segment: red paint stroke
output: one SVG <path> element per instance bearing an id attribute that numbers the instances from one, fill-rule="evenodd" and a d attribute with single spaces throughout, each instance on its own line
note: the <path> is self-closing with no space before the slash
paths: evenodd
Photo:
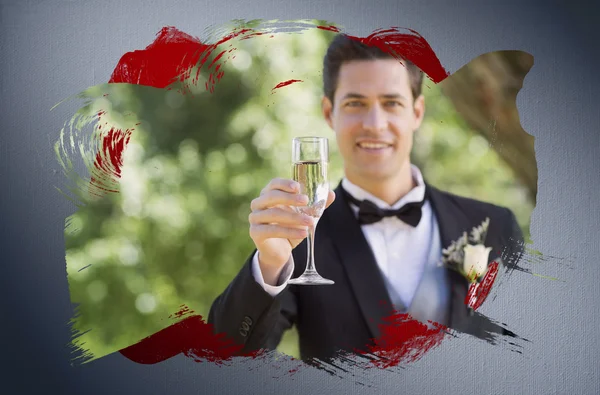
<path id="1" fill-rule="evenodd" d="M 488 271 L 480 283 L 474 283 L 470 285 L 467 295 L 465 299 L 465 304 L 469 306 L 471 309 L 476 310 L 481 306 L 487 297 L 490 291 L 497 276 L 498 272 L 499 264 L 495 261 L 490 264 Z"/>
<path id="2" fill-rule="evenodd" d="M 371 354 L 381 358 L 370 362 L 375 366 L 383 369 L 417 361 L 427 352 L 441 343 L 445 335 L 449 330 L 446 326 L 433 322 L 429 321 L 429 325 L 414 319 L 408 314 L 395 312 L 389 316 L 384 318 L 384 323 L 379 325 L 381 336 L 374 340 L 374 344 L 368 346 L 366 351 L 360 351 L 361 354 Z"/>
<path id="3" fill-rule="evenodd" d="M 331 26 L 317 26 L 318 29 L 335 32 L 340 32 L 340 29 L 334 26 L 330 25 Z"/>
<path id="4" fill-rule="evenodd" d="M 291 79 L 286 81 L 285 81 L 278 84 L 273 88 L 272 87 L 272 91 L 276 91 L 275 90 L 292 84 L 293 83 L 300 82 L 304 82 L 301 80 Z"/>
<path id="5" fill-rule="evenodd" d="M 200 315 L 193 315 L 168 327 L 120 351 L 125 357 L 137 363 L 144 364 L 156 364 L 182 353 L 186 356 L 192 358 L 197 362 L 205 361 L 219 363 L 229 360 L 235 356 L 257 357 L 263 353 L 259 351 L 250 353 L 239 353 L 243 346 L 235 343 L 223 334 L 215 334 L 212 325 L 205 322 Z"/>
<path id="6" fill-rule="evenodd" d="M 364 44 L 377 47 L 383 51 L 398 57 L 407 59 L 413 63 L 432 79 L 433 82 L 438 83 L 442 81 L 449 76 L 449 72 L 444 69 L 441 64 L 434 51 L 424 38 L 415 31 L 410 29 L 406 29 L 407 33 L 402 33 L 396 28 L 378 29 L 366 38 L 348 36 Z"/>
<path id="7" fill-rule="evenodd" d="M 263 35 L 250 29 L 235 30 L 213 44 L 205 44 L 198 39 L 171 27 L 164 27 L 157 35 L 155 41 L 144 49 L 129 52 L 122 56 L 112 74 L 109 83 L 127 83 L 164 89 L 174 82 L 188 78 L 194 66 L 203 66 L 212 52 L 220 45 L 242 34 L 241 40 Z M 120 351 L 126 357 L 138 363 L 149 364 L 160 362 L 182 353 L 199 361 L 204 360 L 220 362 L 240 353 L 242 346 L 234 344 L 222 334 L 214 334 L 212 325 L 208 324 L 199 316 L 185 308 L 174 314 L 175 318 L 188 317 Z M 443 340 L 447 328 L 433 322 L 430 326 L 412 319 L 408 315 L 394 313 L 385 319 L 386 323 L 381 326 L 382 336 L 369 347 L 369 352 L 382 358 L 373 364 L 384 368 L 416 360 Z M 384 51 L 410 60 L 436 83 L 445 79 L 449 74 L 442 66 L 434 52 L 425 39 L 413 30 L 400 31 L 396 28 L 376 30 L 366 38 L 348 36 L 369 45 L 378 47 Z M 111 129 L 102 140 L 102 148 L 95 162 L 96 169 L 112 178 L 120 178 L 123 152 L 127 145 L 131 132 Z M 216 75 L 210 74 L 206 83 L 206 90 L 213 92 L 216 84 L 224 75 L 219 63 L 215 68 Z M 335 26 L 317 26 L 318 29 L 339 32 Z M 223 50 L 207 68 L 211 68 L 225 55 Z M 279 88 L 301 80 L 291 80 L 278 84 L 274 89 Z M 255 357 L 261 352 L 246 354 Z M 197 81 L 200 72 L 199 68 L 195 77 Z M 119 192 L 112 189 L 105 190 Z"/>
<path id="8" fill-rule="evenodd" d="M 198 39 L 180 31 L 173 27 L 164 27 L 157 35 L 155 41 L 142 50 L 137 50 L 129 52 L 122 56 L 112 74 L 109 83 L 126 83 L 163 88 L 176 81 L 178 77 L 189 72 L 191 68 L 197 64 L 202 54 L 208 49 L 208 45 L 204 44 Z"/>
<path id="9" fill-rule="evenodd" d="M 114 180 L 121 177 L 121 169 L 123 165 L 123 152 L 130 139 L 133 129 L 128 129 L 124 132 L 118 129 L 111 128 L 105 135 L 101 137 L 102 145 L 101 151 L 97 153 L 94 163 L 94 167 L 90 179 L 91 187 L 89 192 L 98 195 L 98 190 L 106 192 L 118 192 L 110 185 Z M 98 114 L 99 119 L 104 112 Z"/>
<path id="10" fill-rule="evenodd" d="M 253 33 L 246 35 L 245 35 L 240 39 L 243 40 L 244 40 L 252 38 L 258 36 L 264 35 L 266 33 L 260 32 L 255 32 L 257 33 Z M 274 37 L 275 36 L 271 35 L 270 38 Z"/>
<path id="11" fill-rule="evenodd" d="M 168 317 L 171 318 L 179 318 L 184 317 L 184 316 L 193 314 L 194 312 L 193 310 L 189 310 L 191 309 L 185 305 L 181 305 L 180 308 L 180 310 L 173 314 Z"/>

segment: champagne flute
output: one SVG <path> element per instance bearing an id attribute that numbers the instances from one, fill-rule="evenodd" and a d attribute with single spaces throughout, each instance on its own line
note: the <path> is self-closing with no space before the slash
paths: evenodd
<path id="1" fill-rule="evenodd" d="M 307 241 L 307 262 L 305 271 L 300 277 L 288 280 L 288 284 L 307 285 L 314 285 L 335 284 L 332 280 L 321 277 L 316 270 L 314 259 L 314 237 L 317 224 L 325 208 L 329 192 L 329 185 L 327 177 L 328 157 L 328 139 L 319 137 L 299 137 L 293 139 L 292 145 L 293 179 L 301 185 L 301 193 L 308 196 L 309 201 L 306 206 L 296 208 L 301 212 L 314 218 L 313 226 L 309 226 Z"/>

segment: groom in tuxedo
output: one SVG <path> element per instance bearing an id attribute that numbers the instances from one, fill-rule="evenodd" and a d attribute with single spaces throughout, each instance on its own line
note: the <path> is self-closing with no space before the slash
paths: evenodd
<path id="1" fill-rule="evenodd" d="M 420 126 L 425 110 L 424 98 L 421 92 L 423 73 L 409 61 L 400 61 L 381 51 L 340 34 L 331 43 L 324 59 L 322 112 L 326 121 L 333 130 L 344 164 L 344 177 L 334 191 L 330 191 L 326 209 L 318 222 L 314 252 L 318 273 L 334 281 L 334 285 L 291 285 L 286 283 L 304 272 L 307 255 L 306 235 L 311 218 L 296 212 L 291 207 L 305 205 L 309 200 L 300 193 L 299 185 L 288 179 L 273 179 L 251 203 L 250 235 L 256 247 L 231 283 L 213 303 L 208 318 L 216 333 L 225 333 L 244 347 L 243 352 L 276 348 L 285 330 L 295 325 L 298 331 L 301 357 L 327 359 L 342 351 L 362 350 L 381 334 L 380 325 L 394 310 L 426 323 L 432 321 L 481 338 L 490 338 L 496 334 L 511 334 L 479 314 L 471 312 L 465 303 L 469 283 L 461 273 L 438 264 L 442 258 L 442 250 L 488 218 L 490 222 L 484 245 L 492 248 L 488 259 L 514 267 L 523 251 L 522 235 L 512 212 L 508 209 L 444 192 L 427 183 L 418 168 L 410 162 L 413 134 Z"/>

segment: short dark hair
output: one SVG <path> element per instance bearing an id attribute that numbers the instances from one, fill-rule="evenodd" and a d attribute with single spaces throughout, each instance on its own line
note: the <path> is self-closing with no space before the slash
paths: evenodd
<path id="1" fill-rule="evenodd" d="M 323 61 L 323 87 L 325 96 L 333 103 L 334 101 L 334 95 L 337 88 L 339 73 L 342 63 L 358 60 L 393 59 L 401 59 L 407 68 L 413 97 L 413 100 L 420 96 L 422 91 L 423 72 L 415 65 L 406 59 L 402 58 L 397 54 L 393 54 L 383 51 L 379 47 L 368 45 L 356 39 L 343 34 L 338 34 L 332 41 L 329 46 Z"/>

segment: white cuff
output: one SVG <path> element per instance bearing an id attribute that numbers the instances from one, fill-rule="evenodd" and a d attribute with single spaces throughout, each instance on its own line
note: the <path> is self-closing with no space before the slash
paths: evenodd
<path id="1" fill-rule="evenodd" d="M 283 268 L 277 283 L 280 285 L 274 286 L 265 283 L 260 267 L 258 258 L 259 252 L 257 251 L 253 258 L 252 265 L 252 273 L 256 282 L 268 293 L 273 297 L 277 295 L 284 290 L 293 273 L 294 268 L 294 264 L 293 255 L 290 256 L 290 258 Z"/>

